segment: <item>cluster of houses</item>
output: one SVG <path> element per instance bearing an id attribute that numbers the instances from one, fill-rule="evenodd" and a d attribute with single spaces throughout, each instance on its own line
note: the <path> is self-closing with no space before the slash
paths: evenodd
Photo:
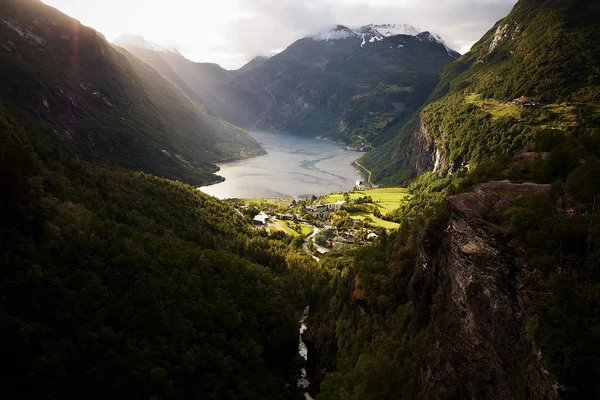
<path id="1" fill-rule="evenodd" d="M 315 254 L 323 256 L 332 249 L 339 249 L 349 245 L 362 245 L 367 242 L 377 240 L 378 234 L 374 232 L 370 232 L 365 236 L 362 230 L 359 226 L 364 222 L 360 219 L 353 219 L 354 227 L 337 228 L 332 226 L 325 220 L 320 221 L 316 223 L 322 232 L 326 232 L 326 244 L 320 246 L 314 243 L 312 250 Z M 267 208 L 254 216 L 252 222 L 257 228 L 264 229 L 269 229 L 272 221 L 276 229 L 282 229 L 277 220 L 282 221 L 287 220 L 289 221 L 298 220 L 309 226 L 316 227 L 309 221 L 303 220 L 300 214 L 286 213 L 278 213 L 273 209 Z M 337 211 L 348 204 L 347 201 L 342 200 L 326 204 L 319 203 L 309 206 L 303 205 L 302 210 L 316 218 L 323 218 L 325 213 Z M 248 206 L 240 205 L 235 208 L 241 213 Z M 364 199 L 355 199 L 351 202 L 359 202 Z M 289 211 L 294 211 L 290 206 Z M 306 251 L 310 251 L 306 247 Z"/>
<path id="2" fill-rule="evenodd" d="M 540 103 L 533 101 L 526 97 L 521 97 L 514 100 L 513 101 L 514 104 L 525 108 L 535 108 L 543 106 Z"/>
<path id="3" fill-rule="evenodd" d="M 305 212 L 306 212 L 314 217 L 323 217 L 324 213 L 339 210 L 348 203 L 342 200 L 332 203 L 322 204 L 318 204 L 310 206 L 303 206 Z M 271 217 L 263 211 L 262 211 L 253 218 L 253 223 L 256 225 L 267 225 Z M 295 215 L 288 213 L 286 214 L 276 214 L 276 217 L 281 220 L 293 220 Z"/>
<path id="4" fill-rule="evenodd" d="M 314 217 L 322 217 L 325 212 L 329 212 L 339 210 L 343 206 L 348 203 L 345 201 L 338 201 L 334 203 L 318 204 L 310 206 L 305 206 L 304 209 L 306 212 Z"/>
<path id="5" fill-rule="evenodd" d="M 331 233 L 327 233 L 327 243 L 323 246 L 314 245 L 314 250 L 321 255 L 323 255 L 333 249 L 337 250 L 343 248 L 348 245 L 364 245 L 365 243 L 374 241 L 379 237 L 377 233 L 373 232 L 369 232 L 366 237 L 362 236 L 359 240 L 359 231 L 354 229 L 345 229 L 341 231 L 326 226 L 322 228 L 325 232 L 329 231 Z"/>

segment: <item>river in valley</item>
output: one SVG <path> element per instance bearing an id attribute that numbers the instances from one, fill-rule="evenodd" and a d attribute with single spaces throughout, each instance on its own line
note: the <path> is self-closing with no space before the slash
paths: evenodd
<path id="1" fill-rule="evenodd" d="M 302 336 L 302 334 L 306 331 L 307 327 L 306 321 L 308 317 L 310 308 L 307 306 L 300 320 L 299 341 L 299 345 L 298 352 L 305 364 L 308 359 L 308 350 Z M 303 365 L 301 369 L 301 376 L 297 381 L 297 385 L 306 400 L 314 400 L 308 392 L 308 390 L 310 383 L 307 376 L 306 365 Z"/>
<path id="2" fill-rule="evenodd" d="M 200 188 L 203 192 L 221 199 L 234 198 L 277 197 L 299 198 L 351 190 L 357 180 L 362 179 L 358 171 L 350 164 L 363 154 L 348 150 L 342 146 L 325 141 L 291 135 L 255 132 L 251 134 L 267 152 L 265 156 L 219 164 L 220 170 L 217 174 L 224 177 L 225 181 L 217 184 Z"/>

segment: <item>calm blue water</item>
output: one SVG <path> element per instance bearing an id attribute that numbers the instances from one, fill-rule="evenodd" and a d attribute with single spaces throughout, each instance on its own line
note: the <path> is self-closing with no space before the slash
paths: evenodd
<path id="1" fill-rule="evenodd" d="M 220 164 L 221 169 L 217 174 L 226 178 L 225 182 L 210 186 L 199 188 L 204 192 L 221 199 L 232 198 L 265 197 L 306 197 L 350 190 L 361 177 L 357 170 L 350 164 L 362 154 L 344 149 L 344 147 L 323 141 L 290 135 L 252 132 L 252 134 L 269 154 L 255 158 Z"/>

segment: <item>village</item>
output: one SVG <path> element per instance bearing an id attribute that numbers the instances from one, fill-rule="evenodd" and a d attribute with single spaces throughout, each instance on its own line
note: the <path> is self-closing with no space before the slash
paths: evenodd
<path id="1" fill-rule="evenodd" d="M 399 224 L 393 221 L 389 214 L 400 207 L 409 196 L 405 188 L 392 188 L 364 190 L 364 182 L 358 180 L 354 190 L 344 193 L 336 193 L 318 197 L 294 199 L 286 198 L 269 198 L 234 200 L 234 205 L 237 211 L 248 218 L 255 228 L 271 233 L 280 232 L 280 235 L 291 236 L 305 251 L 318 260 L 329 252 L 354 247 L 362 246 L 375 241 L 390 230 L 399 228 Z"/>

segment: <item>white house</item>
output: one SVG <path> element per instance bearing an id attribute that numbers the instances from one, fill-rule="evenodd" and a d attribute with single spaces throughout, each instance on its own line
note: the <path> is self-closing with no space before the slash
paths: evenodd
<path id="1" fill-rule="evenodd" d="M 314 206 L 309 206 L 305 207 L 306 211 L 313 216 L 322 216 L 323 213 L 328 210 L 326 206 L 324 205 L 312 205 Z"/>
<path id="2" fill-rule="evenodd" d="M 347 202 L 345 201 L 336 201 L 338 202 L 325 204 L 325 207 L 326 205 L 328 211 L 337 210 L 338 210 L 343 206 L 347 204 Z"/>
<path id="3" fill-rule="evenodd" d="M 253 222 L 254 224 L 259 225 L 266 225 L 268 221 L 269 217 L 265 212 L 262 211 L 254 217 Z"/>

